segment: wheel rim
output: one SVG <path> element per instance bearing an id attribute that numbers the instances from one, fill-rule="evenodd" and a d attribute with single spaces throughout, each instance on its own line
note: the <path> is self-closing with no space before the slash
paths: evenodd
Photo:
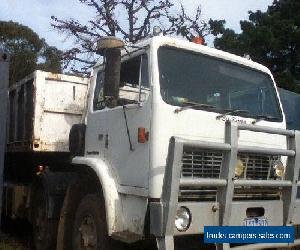
<path id="1" fill-rule="evenodd" d="M 80 245 L 81 249 L 97 249 L 97 236 L 96 223 L 91 215 L 87 215 L 82 218 L 80 225 L 78 229 L 80 241 Z"/>

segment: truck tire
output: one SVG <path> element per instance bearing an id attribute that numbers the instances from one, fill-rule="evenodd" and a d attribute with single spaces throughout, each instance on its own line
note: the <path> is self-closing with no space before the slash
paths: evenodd
<path id="1" fill-rule="evenodd" d="M 48 209 L 49 205 L 48 202 L 47 195 L 43 187 L 39 186 L 34 190 L 33 199 L 32 217 L 33 239 L 36 250 L 51 250 L 56 248 L 56 239 L 58 223 L 58 220 L 48 218 Z"/>
<path id="2" fill-rule="evenodd" d="M 93 250 L 113 250 L 120 249 L 120 246 L 117 246 L 117 243 L 108 236 L 106 219 L 105 206 L 103 200 L 99 195 L 93 194 L 87 194 L 81 201 L 76 211 L 73 229 L 72 238 L 72 250 L 82 250 L 86 249 Z"/>
<path id="3" fill-rule="evenodd" d="M 85 137 L 86 125 L 84 124 L 74 124 L 71 129 L 69 135 L 69 150 L 73 156 L 82 156 L 84 155 L 85 143 Z"/>

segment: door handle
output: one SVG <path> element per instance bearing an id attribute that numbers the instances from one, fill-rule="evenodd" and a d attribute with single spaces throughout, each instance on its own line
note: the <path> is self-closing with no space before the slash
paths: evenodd
<path id="1" fill-rule="evenodd" d="M 105 144 L 105 148 L 107 149 L 109 144 L 109 137 L 107 133 L 105 136 L 102 134 L 98 134 L 98 140 L 101 141 L 103 140 L 103 137 L 105 139 L 104 144 Z"/>
<path id="2" fill-rule="evenodd" d="M 105 148 L 108 149 L 109 143 L 109 136 L 107 133 L 105 136 Z"/>

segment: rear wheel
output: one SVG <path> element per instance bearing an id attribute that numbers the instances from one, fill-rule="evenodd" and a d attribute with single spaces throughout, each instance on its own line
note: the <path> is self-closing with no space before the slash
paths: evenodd
<path id="1" fill-rule="evenodd" d="M 47 199 L 47 195 L 43 187 L 39 186 L 38 188 L 34 190 L 33 201 L 32 215 L 33 237 L 34 243 L 36 250 L 51 250 L 56 248 L 56 235 L 58 223 L 58 220 L 50 219 L 48 217 L 48 209 L 49 205 Z"/>
<path id="2" fill-rule="evenodd" d="M 105 208 L 103 200 L 99 195 L 93 194 L 88 194 L 80 202 L 76 212 L 73 230 L 72 237 L 72 249 L 77 250 L 103 250 L 120 249 L 120 246 L 117 246 L 115 241 L 114 241 L 108 236 L 106 219 Z"/>

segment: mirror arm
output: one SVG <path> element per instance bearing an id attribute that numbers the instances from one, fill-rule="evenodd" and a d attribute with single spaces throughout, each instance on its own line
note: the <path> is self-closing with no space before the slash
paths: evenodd
<path id="1" fill-rule="evenodd" d="M 123 105 L 123 108 L 127 110 L 135 109 L 142 108 L 143 107 L 143 103 L 141 102 L 140 102 L 133 104 L 129 104 Z"/>

